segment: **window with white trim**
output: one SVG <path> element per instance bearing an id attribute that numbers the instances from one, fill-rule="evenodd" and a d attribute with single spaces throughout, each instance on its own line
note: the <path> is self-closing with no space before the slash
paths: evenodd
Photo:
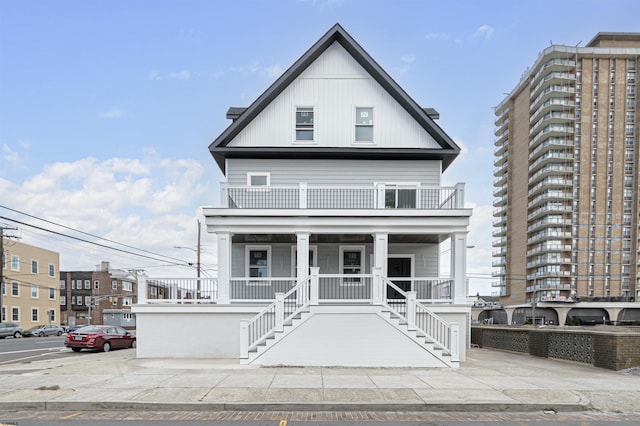
<path id="1" fill-rule="evenodd" d="M 314 140 L 314 111 L 313 107 L 297 107 L 295 116 L 296 120 L 295 135 L 295 140 L 297 141 L 310 142 Z"/>
<path id="2" fill-rule="evenodd" d="M 66 306 L 66 297 L 65 295 L 61 295 L 60 298 L 60 305 L 62 306 Z"/>
<path id="3" fill-rule="evenodd" d="M 385 208 L 417 208 L 417 185 L 413 184 L 387 184 L 385 187 Z"/>
<path id="4" fill-rule="evenodd" d="M 94 289 L 97 290 L 99 289 L 99 284 L 100 284 L 99 280 L 94 280 Z"/>
<path id="5" fill-rule="evenodd" d="M 11 258 L 11 270 L 14 271 L 19 271 L 20 269 L 20 261 L 19 256 L 12 255 Z"/>
<path id="6" fill-rule="evenodd" d="M 118 286 L 117 280 L 112 280 L 112 289 L 117 290 Z"/>
<path id="7" fill-rule="evenodd" d="M 340 268 L 341 274 L 348 275 L 358 275 L 363 273 L 364 268 L 365 250 L 365 246 L 340 246 L 339 250 L 340 254 Z M 343 284 L 360 284 L 361 281 L 360 277 L 348 277 L 343 279 Z"/>
<path id="8" fill-rule="evenodd" d="M 265 278 L 270 276 L 270 256 L 271 246 L 246 246 L 246 260 L 247 276 L 253 278 Z"/>
<path id="9" fill-rule="evenodd" d="M 17 297 L 21 296 L 20 295 L 20 287 L 18 282 L 12 282 L 11 285 L 11 295 Z"/>
<path id="10" fill-rule="evenodd" d="M 91 304 L 91 296 L 84 296 L 84 305 L 86 306 L 90 306 Z"/>
<path id="11" fill-rule="evenodd" d="M 53 264 L 49 264 L 48 267 L 48 273 L 49 277 L 55 277 L 55 265 Z"/>
<path id="12" fill-rule="evenodd" d="M 31 318 L 32 322 L 39 322 L 39 309 L 37 308 L 32 308 L 31 314 Z"/>
<path id="13" fill-rule="evenodd" d="M 270 186 L 270 173 L 247 173 L 247 186 Z"/>
<path id="14" fill-rule="evenodd" d="M 132 302 L 132 298 L 130 297 L 123 297 L 122 301 L 122 305 L 125 306 L 131 306 Z"/>
<path id="15" fill-rule="evenodd" d="M 32 260 L 31 263 L 31 273 L 34 274 L 38 274 L 38 261 L 36 260 Z"/>
<path id="16" fill-rule="evenodd" d="M 84 289 L 91 289 L 91 281 L 89 280 L 84 280 Z"/>
<path id="17" fill-rule="evenodd" d="M 17 307 L 12 307 L 12 321 L 17 322 L 21 321 L 20 320 L 20 309 Z"/>
<path id="18" fill-rule="evenodd" d="M 355 130 L 355 142 L 373 142 L 373 107 L 356 107 Z"/>
<path id="19" fill-rule="evenodd" d="M 39 296 L 39 290 L 38 285 L 34 284 L 32 284 L 31 289 L 31 298 L 38 298 Z"/>
<path id="20" fill-rule="evenodd" d="M 127 281 L 122 281 L 122 289 L 123 291 L 127 291 L 131 292 L 132 290 L 132 283 Z"/>
<path id="21" fill-rule="evenodd" d="M 49 287 L 49 299 L 51 300 L 55 300 L 56 292 L 54 287 Z"/>
<path id="22" fill-rule="evenodd" d="M 64 280 L 60 280 L 60 288 L 61 290 L 66 289 L 66 281 Z"/>

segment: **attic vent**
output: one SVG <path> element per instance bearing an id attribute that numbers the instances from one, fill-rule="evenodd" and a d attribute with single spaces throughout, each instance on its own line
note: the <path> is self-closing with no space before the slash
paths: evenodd
<path id="1" fill-rule="evenodd" d="M 427 107 L 429 108 L 423 108 L 423 110 L 432 120 L 436 120 L 439 119 L 439 112 L 433 108 Z"/>
<path id="2" fill-rule="evenodd" d="M 231 120 L 234 121 L 239 118 L 239 116 L 248 108 L 240 107 L 230 107 L 227 112 L 226 114 L 226 118 Z"/>

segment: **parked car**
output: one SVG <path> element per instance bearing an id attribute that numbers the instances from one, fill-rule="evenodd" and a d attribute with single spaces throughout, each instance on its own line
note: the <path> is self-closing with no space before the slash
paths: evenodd
<path id="1" fill-rule="evenodd" d="M 84 349 L 100 350 L 104 352 L 108 352 L 112 349 L 127 348 L 136 348 L 136 336 L 123 328 L 117 326 L 93 325 L 89 325 L 67 334 L 65 341 L 65 346 L 71 348 L 74 352 L 78 352 Z"/>
<path id="2" fill-rule="evenodd" d="M 64 329 L 62 327 L 55 325 L 38 325 L 27 330 L 23 332 L 23 336 L 27 337 L 34 336 L 41 337 L 55 335 L 59 336 L 64 333 Z"/>
<path id="3" fill-rule="evenodd" d="M 67 332 L 67 333 L 75 331 L 79 329 L 87 326 L 91 324 L 79 324 L 81 325 L 69 326 L 67 327 L 65 332 Z"/>
<path id="4" fill-rule="evenodd" d="M 10 323 L 4 322 L 6 323 L 0 323 L 0 339 L 4 339 L 5 337 L 12 336 L 16 338 L 22 337 L 23 333 L 23 329 L 19 325 L 15 323 Z"/>

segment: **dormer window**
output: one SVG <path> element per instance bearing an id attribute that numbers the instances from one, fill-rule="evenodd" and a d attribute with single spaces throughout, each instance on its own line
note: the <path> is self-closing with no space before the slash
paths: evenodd
<path id="1" fill-rule="evenodd" d="M 296 107 L 296 141 L 314 141 L 314 111 L 312 107 Z"/>
<path id="2" fill-rule="evenodd" d="M 355 133 L 355 142 L 373 142 L 373 107 L 357 107 L 356 110 Z"/>

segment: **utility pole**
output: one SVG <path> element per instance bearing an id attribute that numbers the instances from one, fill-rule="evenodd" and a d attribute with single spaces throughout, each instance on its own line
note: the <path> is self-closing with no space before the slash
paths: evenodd
<path id="1" fill-rule="evenodd" d="M 4 251 L 4 230 L 17 230 L 17 228 L 0 227 L 0 264 L 1 262 L 0 269 L 0 322 L 2 322 L 1 312 L 2 306 L 2 290 L 5 289 L 6 291 L 6 287 L 4 284 L 4 268 L 6 261 Z"/>

